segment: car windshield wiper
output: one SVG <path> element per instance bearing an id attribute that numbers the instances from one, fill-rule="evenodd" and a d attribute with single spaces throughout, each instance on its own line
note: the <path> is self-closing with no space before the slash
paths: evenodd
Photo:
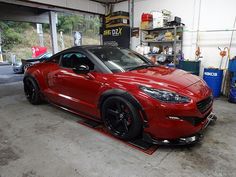
<path id="1" fill-rule="evenodd" d="M 135 67 L 129 68 L 128 71 L 130 71 L 138 69 L 142 69 L 151 67 L 155 67 L 159 65 L 155 65 L 145 64 L 144 65 L 140 65 Z"/>

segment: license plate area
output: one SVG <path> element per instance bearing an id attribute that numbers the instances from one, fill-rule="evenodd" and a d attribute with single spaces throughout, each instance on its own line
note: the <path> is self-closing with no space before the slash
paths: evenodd
<path id="1" fill-rule="evenodd" d="M 209 124 L 210 126 L 210 124 L 215 122 L 217 119 L 216 115 L 212 112 L 208 115 L 207 120 L 207 121 L 203 128 L 204 129 L 208 127 Z"/>

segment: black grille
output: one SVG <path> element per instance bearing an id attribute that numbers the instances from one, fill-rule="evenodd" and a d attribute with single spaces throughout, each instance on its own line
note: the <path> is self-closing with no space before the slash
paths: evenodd
<path id="1" fill-rule="evenodd" d="M 206 112 L 211 106 L 213 101 L 213 99 L 211 96 L 203 100 L 198 102 L 197 105 L 198 110 L 202 113 Z"/>

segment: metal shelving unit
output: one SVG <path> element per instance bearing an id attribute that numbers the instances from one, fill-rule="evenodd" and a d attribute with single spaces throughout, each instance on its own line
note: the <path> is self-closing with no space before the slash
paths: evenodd
<path id="1" fill-rule="evenodd" d="M 142 45 L 146 45 L 151 47 L 160 46 L 171 46 L 172 48 L 172 54 L 158 54 L 160 53 L 154 54 L 149 54 L 146 56 L 151 56 L 155 55 L 158 56 L 162 55 L 164 56 L 173 57 L 173 61 L 174 65 L 178 64 L 177 61 L 177 56 L 181 55 L 178 53 L 182 53 L 183 43 L 183 26 L 173 26 L 171 27 L 166 27 L 150 29 L 141 29 L 141 33 L 140 42 Z M 144 41 L 145 35 L 154 34 L 164 33 L 168 31 L 171 32 L 173 36 L 173 40 L 161 40 L 157 41 L 153 40 L 145 40 Z M 177 47 L 177 45 L 179 45 L 180 51 L 176 51 Z M 177 39 L 177 34 L 179 35 L 179 39 Z"/>
<path id="2" fill-rule="evenodd" d="M 154 41 L 142 40 L 142 43 L 169 43 L 178 42 L 182 42 L 182 40 L 178 40 L 174 41 L 175 40 L 171 41 Z"/>

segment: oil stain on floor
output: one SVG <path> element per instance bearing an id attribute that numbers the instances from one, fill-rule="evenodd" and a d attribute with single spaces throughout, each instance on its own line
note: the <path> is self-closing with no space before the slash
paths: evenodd
<path id="1" fill-rule="evenodd" d="M 7 136 L 6 138 L 3 134 L 3 132 L 0 128 L 0 166 L 4 166 L 9 164 L 10 161 L 14 161 L 20 158 L 19 156 L 10 145 L 9 140 L 8 142 Z"/>

